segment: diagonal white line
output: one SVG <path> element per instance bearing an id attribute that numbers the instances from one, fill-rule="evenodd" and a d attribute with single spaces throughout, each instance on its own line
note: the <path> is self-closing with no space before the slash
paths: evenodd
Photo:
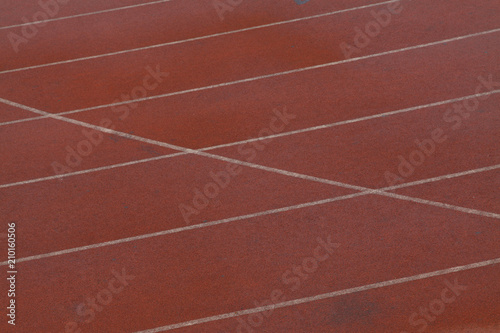
<path id="1" fill-rule="evenodd" d="M 173 153 L 144 159 L 121 163 L 100 167 L 77 171 L 64 174 L 44 177 L 22 181 L 6 184 L 0 185 L 0 189 L 5 188 L 17 186 L 30 184 L 39 182 L 65 178 L 67 177 L 74 176 L 107 170 L 117 168 L 138 164 L 170 158 L 188 154 L 183 152 L 178 153 Z"/>
<path id="2" fill-rule="evenodd" d="M 438 207 L 441 208 L 452 210 L 469 214 L 477 215 L 496 219 L 500 219 L 500 214 L 479 210 L 475 209 L 467 208 L 455 205 L 438 202 L 414 197 L 387 192 L 381 191 L 373 194 L 378 194 L 384 196 L 411 202 Z"/>
<path id="3" fill-rule="evenodd" d="M 412 107 L 372 115 L 321 125 L 315 126 L 297 130 L 280 133 L 263 137 L 258 137 L 234 143 L 222 144 L 215 146 L 199 149 L 200 151 L 204 151 L 227 147 L 229 147 L 237 144 L 248 143 L 261 140 L 262 139 L 270 139 L 308 132 L 340 126 L 389 116 L 433 107 L 445 105 L 483 96 L 488 96 L 500 93 L 500 89 L 483 93 L 475 94 L 446 100 Z"/>
<path id="4" fill-rule="evenodd" d="M 301 68 L 283 72 L 265 75 L 223 83 L 202 87 L 169 93 L 151 96 L 130 101 L 125 101 L 114 103 L 106 104 L 80 109 L 56 113 L 59 115 L 64 115 L 104 108 L 128 104 L 131 102 L 139 102 L 164 98 L 172 96 L 213 89 L 254 81 L 278 76 L 291 74 L 347 63 L 403 52 L 447 43 L 494 33 L 500 32 L 500 28 L 486 31 L 439 41 L 385 52 L 339 61 L 313 66 Z M 43 115 L 40 117 L 36 117 L 0 123 L 0 126 L 42 119 L 51 117 L 49 112 L 47 115 Z"/>
<path id="5" fill-rule="evenodd" d="M 406 196 L 385 191 L 378 189 L 372 189 L 364 187 L 321 178 L 257 164 L 204 152 L 199 150 L 191 149 L 155 140 L 149 139 L 103 127 L 90 124 L 80 121 L 43 111 L 14 102 L 0 98 L 0 102 L 42 115 L 46 115 L 51 118 L 65 122 L 93 129 L 99 131 L 154 145 L 156 145 L 187 153 L 240 165 L 297 178 L 327 184 L 359 191 L 368 191 L 371 193 L 402 200 L 440 207 L 471 214 L 495 218 L 500 218 L 500 214 L 465 208 L 448 204 Z"/>
<path id="6" fill-rule="evenodd" d="M 44 64 L 2 71 L 0 71 L 0 74 L 22 71 L 51 66 L 75 62 L 83 61 L 105 57 L 134 52 L 172 45 L 212 38 L 227 35 L 275 26 L 297 22 L 319 18 L 357 10 L 379 6 L 390 3 L 400 1 L 398 0 L 392 0 L 361 6 L 314 15 L 305 17 L 282 21 L 251 27 L 203 36 L 195 37 L 183 40 L 169 42 L 142 47 L 91 56 L 67 60 Z"/>
<path id="7" fill-rule="evenodd" d="M 214 221 L 198 224 L 146 234 L 99 243 L 86 246 L 77 247 L 43 254 L 16 259 L 17 263 L 42 259 L 77 252 L 93 249 L 130 242 L 145 239 L 183 232 L 186 231 L 200 229 L 222 224 L 263 216 L 300 209 L 347 199 L 369 194 L 368 192 L 359 192 L 353 194 L 315 201 L 264 211 Z M 0 263 L 0 266 L 5 266 L 9 262 L 5 261 Z"/>
<path id="8" fill-rule="evenodd" d="M 303 304 L 350 294 L 406 283 L 450 274 L 479 268 L 496 265 L 500 263 L 500 258 L 459 266 L 411 276 L 361 286 L 322 294 L 264 306 L 222 314 L 214 316 L 197 319 L 180 323 L 134 332 L 135 333 L 155 333 L 162 332 L 179 328 L 191 326 L 216 321 L 277 309 Z"/>
<path id="9" fill-rule="evenodd" d="M 471 170 L 456 173 L 435 177 L 416 181 L 388 187 L 384 188 L 380 190 L 388 191 L 396 189 L 415 186 L 432 182 L 464 176 L 488 171 L 495 170 L 500 168 L 500 163 L 499 165 L 495 165 L 487 167 L 479 168 Z"/>
<path id="10" fill-rule="evenodd" d="M 160 1 L 155 1 L 138 4 L 127 6 L 120 7 L 97 11 L 66 16 L 58 17 L 45 20 L 36 21 L 32 21 L 32 22 L 0 27 L 0 30 L 13 28 L 18 27 L 26 26 L 27 25 L 45 23 L 75 18 L 93 15 L 117 11 L 139 7 L 162 3 L 169 2 L 173 0 L 158 0 Z"/>
<path id="11" fill-rule="evenodd" d="M 322 125 L 307 128 L 298 130 L 280 133 L 272 135 L 260 137 L 219 145 L 197 149 L 200 151 L 208 151 L 216 149 L 234 146 L 261 140 L 265 140 L 297 134 L 339 126 L 388 116 L 438 106 L 449 104 L 473 98 L 491 95 L 500 93 L 500 90 L 494 90 L 494 91 L 466 96 L 428 104 L 397 110 L 359 118 Z M 188 153 L 179 153 L 175 154 L 168 154 L 151 158 L 143 159 L 101 167 L 88 169 L 80 171 L 72 172 L 60 175 L 44 177 L 0 185 L 0 189 L 10 187 L 24 185 L 48 180 L 59 179 L 76 175 L 84 174 L 143 163 L 170 158 L 187 154 Z M 405 184 L 380 189 L 385 191 L 405 186 Z"/>

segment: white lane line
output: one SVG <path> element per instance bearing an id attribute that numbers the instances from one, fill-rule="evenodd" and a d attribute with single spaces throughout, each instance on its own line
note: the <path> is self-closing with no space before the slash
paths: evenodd
<path id="1" fill-rule="evenodd" d="M 12 25 L 8 26 L 4 26 L 0 27 L 0 30 L 7 29 L 24 26 L 32 24 L 48 23 L 49 22 L 64 20 L 68 19 L 81 17 L 104 13 L 111 12 L 128 9 L 145 6 L 162 3 L 169 2 L 173 0 L 158 0 L 160 1 L 155 1 L 139 4 L 133 5 L 114 8 L 103 10 L 73 15 L 54 18 L 48 19 L 46 20 L 34 21 L 26 23 Z"/>
<path id="2" fill-rule="evenodd" d="M 500 168 L 500 164 L 481 168 L 479 168 L 465 171 L 446 175 L 425 179 L 393 186 L 383 188 L 380 190 L 388 191 L 401 188 L 410 187 L 414 186 L 442 180 L 455 178 L 478 173 L 499 169 Z"/>
<path id="3" fill-rule="evenodd" d="M 0 189 L 5 188 L 17 186 L 30 184 L 50 180 L 66 178 L 67 177 L 96 172 L 127 166 L 155 161 L 188 154 L 183 152 L 175 153 L 167 154 L 155 157 L 138 160 L 111 165 L 78 171 L 68 173 L 64 174 L 44 177 L 22 181 L 6 184 L 0 185 Z"/>
<path id="4" fill-rule="evenodd" d="M 18 263 L 42 259 L 62 255 L 88 250 L 114 245 L 161 236 L 178 233 L 186 231 L 200 229 L 222 224 L 263 216 L 285 212 L 314 206 L 352 198 L 368 194 L 368 193 L 359 192 L 352 194 L 321 200 L 294 205 L 270 210 L 223 219 L 204 223 L 198 224 L 152 233 L 109 241 L 95 244 L 67 249 L 43 254 L 20 258 L 16 260 Z M 0 262 L 0 266 L 4 266 L 7 265 L 8 261 Z"/>
<path id="5" fill-rule="evenodd" d="M 68 118 L 63 117 L 56 114 L 52 114 L 8 100 L 0 98 L 0 102 L 29 111 L 39 114 L 46 115 L 51 118 L 65 122 L 85 127 L 137 141 L 181 151 L 187 153 L 236 164 L 296 178 L 332 185 L 363 192 L 368 191 L 371 193 L 402 200 L 430 205 L 453 210 L 470 214 L 496 218 L 500 218 L 499 214 L 472 209 L 416 198 L 384 191 L 379 189 L 372 189 L 361 186 L 349 184 L 298 173 L 239 160 L 183 147 L 126 133 Z"/>
<path id="6" fill-rule="evenodd" d="M 195 325 L 227 319 L 251 314 L 303 304 L 350 294 L 396 285 L 450 274 L 479 268 L 496 265 L 500 263 L 500 258 L 494 259 L 445 269 L 391 280 L 365 285 L 353 288 L 345 289 L 333 292 L 283 302 L 270 305 L 264 306 L 217 315 L 165 326 L 134 332 L 135 333 L 156 333 Z"/>
<path id="7" fill-rule="evenodd" d="M 353 123 L 399 114 L 418 110 L 428 108 L 459 102 L 470 99 L 479 97 L 492 95 L 500 93 L 500 89 L 483 93 L 475 94 L 442 101 L 396 110 L 363 117 L 356 118 L 332 123 L 310 127 L 302 129 L 280 133 L 263 137 L 259 137 L 246 140 L 235 143 L 222 144 L 215 146 L 199 149 L 200 151 L 204 151 L 228 147 L 232 146 L 236 144 L 247 143 L 258 141 L 261 139 L 270 139 L 308 132 L 340 126 Z"/>
<path id="8" fill-rule="evenodd" d="M 268 138 L 272 138 L 284 136 L 327 128 L 333 127 L 346 124 L 383 117 L 396 114 L 408 112 L 431 107 L 439 106 L 462 101 L 478 97 L 493 95 L 499 93 L 500 93 L 500 89 L 498 89 L 482 93 L 469 95 L 422 105 L 402 109 L 353 119 L 321 125 L 299 130 L 281 133 L 265 137 Z M 10 125 L 34 120 L 38 120 L 50 118 L 50 115 L 42 115 L 42 116 L 16 120 L 0 123 L 0 126 Z M 56 114 L 61 116 L 76 113 L 102 108 L 104 107 L 102 106 L 75 110 L 57 113 Z M 218 146 L 210 147 L 200 149 L 201 151 L 225 147 L 228 144 L 222 144 Z M 248 139 L 247 143 L 258 140 L 258 138 Z M 127 103 L 139 101 L 137 100 L 132 100 Z"/>
<path id="9" fill-rule="evenodd" d="M 288 71 L 249 78 L 228 82 L 202 87 L 158 95 L 135 99 L 135 100 L 106 104 L 85 108 L 56 113 L 59 115 L 64 115 L 104 108 L 128 104 L 131 102 L 139 102 L 164 98 L 172 96 L 180 95 L 224 87 L 230 86 L 283 75 L 287 75 L 321 68 L 373 58 L 428 47 L 476 37 L 493 33 L 500 32 L 500 28 L 491 30 L 439 41 L 390 51 L 344 60 L 319 65 L 296 69 Z M 49 115 L 41 115 L 43 116 L 0 123 L 0 126 L 42 119 L 50 117 Z"/>
<path id="10" fill-rule="evenodd" d="M 32 117 L 19 119 L 5 122 L 1 123 L 0 122 L 0 126 L 11 125 L 18 123 L 26 122 L 28 121 L 46 119 L 47 117 L 45 116 L 35 116 L 37 117 Z"/>
<path id="11" fill-rule="evenodd" d="M 25 67 L 3 71 L 0 71 L 0 74 L 15 72 L 57 65 L 94 59 L 139 51 L 151 49 L 166 46 L 173 45 L 195 41 L 211 38 L 227 35 L 264 28 L 286 24 L 308 20 L 324 17 L 357 10 L 379 6 L 397 1 L 399 0 L 392 0 L 361 6 L 315 15 L 294 19 L 277 22 L 241 29 L 197 37 L 176 41 L 169 42 L 142 47 L 91 56 L 78 58 L 67 60 L 44 64 Z"/>
<path id="12" fill-rule="evenodd" d="M 344 125 L 388 116 L 438 106 L 454 103 L 473 98 L 491 95 L 500 93 L 500 90 L 471 95 L 423 105 L 383 113 L 359 118 L 322 125 L 307 128 L 298 130 L 280 133 L 272 135 L 254 138 L 235 142 L 197 149 L 199 151 L 208 151 L 216 149 L 229 147 L 248 143 L 261 140 L 265 140 L 297 134 Z M 144 159 L 95 168 L 63 174 L 63 175 L 44 177 L 0 185 L 0 189 L 9 187 L 29 184 L 49 180 L 106 170 L 110 169 L 164 159 L 188 154 L 187 153 L 167 154 L 152 158 Z M 379 189 L 385 191 L 406 186 L 405 184 Z"/>

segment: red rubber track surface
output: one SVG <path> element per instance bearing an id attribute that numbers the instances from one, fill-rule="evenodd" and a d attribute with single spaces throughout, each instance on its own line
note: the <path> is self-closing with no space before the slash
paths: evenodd
<path id="1" fill-rule="evenodd" d="M 30 20 L 41 7 L 37 1 L 5 1 L 0 4 L 0 224 L 1 270 L 16 270 L 15 298 L 7 295 L 11 286 L 5 278 L 0 280 L 1 332 L 103 332 L 107 333 L 204 332 L 381 332 L 445 332 L 468 333 L 500 332 L 500 65 L 500 2 L 496 0 L 406 0 L 377 4 L 377 0 L 311 1 L 298 5 L 294 0 L 264 1 L 222 1 L 174 0 L 148 4 L 134 0 L 113 0 L 58 3 L 56 13 L 14 50 L 9 35 L 23 36 L 23 16 Z M 359 46 L 359 29 L 373 28 L 376 14 L 390 9 L 398 10 Z M 15 223 L 15 267 L 8 267 L 8 223 Z M 15 327 L 6 314 L 10 299 L 16 300 Z M 343 42 L 360 48 L 348 57 L 342 49 Z M 214 4 L 230 8 L 220 16 Z"/>

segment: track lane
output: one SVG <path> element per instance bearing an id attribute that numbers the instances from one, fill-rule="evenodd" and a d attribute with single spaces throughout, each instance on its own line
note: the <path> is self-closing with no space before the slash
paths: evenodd
<path id="1" fill-rule="evenodd" d="M 32 118 L 37 116 L 28 111 L 14 107 L 1 103 L 0 104 L 0 122 L 8 122 L 18 120 Z"/>
<path id="2" fill-rule="evenodd" d="M 127 139 L 113 135 L 50 119 L 40 120 L 42 121 L 22 123 L 3 128 L 0 132 L 0 156 L 5 159 L 2 164 L 2 172 L 0 176 L 0 183 L 3 184 L 35 178 L 52 176 L 78 170 L 104 166 L 112 164 L 125 162 L 167 154 L 177 153 L 176 150 Z M 101 118 L 102 124 L 110 127 L 114 126 L 112 120 L 107 118 Z"/>
<path id="3" fill-rule="evenodd" d="M 351 12 L 340 15 L 344 19 L 340 23 L 328 17 L 307 22 L 298 22 L 285 26 L 274 27 L 211 39 L 121 55 L 15 73 L 3 74 L 6 83 L 11 79 L 14 84 L 0 84 L 0 92 L 2 97 L 51 112 L 59 112 L 97 106 L 117 102 L 121 94 L 130 94 L 135 87 L 143 84 L 144 77 L 149 74 L 148 67 L 160 72 L 168 72 L 170 76 L 146 96 L 171 93 L 270 74 L 343 60 L 339 45 L 343 41 L 352 43 L 355 33 L 356 21 L 363 19 L 367 22 L 374 20 L 368 9 L 362 11 L 363 18 L 356 17 L 362 13 Z M 367 48 L 362 50 L 363 56 L 387 51 L 398 50 L 402 47 L 420 45 L 498 28 L 495 20 L 483 19 L 479 25 L 476 17 L 465 16 L 460 31 L 456 31 L 456 20 L 445 21 L 444 26 L 437 29 L 435 20 L 429 19 L 431 5 L 420 8 L 409 7 L 398 19 L 398 24 L 390 25 L 386 29 L 395 33 L 386 33 L 373 40 Z M 407 27 L 406 17 L 418 16 L 420 20 Z M 408 28 L 419 32 L 410 40 L 404 32 Z M 311 38 L 305 33 L 312 30 L 319 35 Z M 140 93 L 135 91 L 135 96 L 145 97 Z M 495 12 L 485 7 L 487 13 Z M 29 86 L 30 94 L 25 92 Z M 128 68 L 122 68 L 125 62 Z M 51 90 L 52 96 L 46 93 Z M 267 79 L 258 82 L 271 81 Z"/>
<path id="4" fill-rule="evenodd" d="M 497 34 L 425 49 L 352 63 L 286 76 L 221 88 L 197 93 L 195 99 L 192 94 L 171 97 L 139 103 L 134 111 L 124 107 L 120 112 L 128 112 L 129 121 L 117 128 L 123 131 L 133 131 L 144 136 L 193 148 L 205 147 L 258 137 L 261 130 L 270 126 L 270 120 L 275 116 L 272 109 L 282 110 L 286 107 L 296 118 L 288 121 L 285 131 L 300 129 L 357 118 L 474 94 L 480 82 L 477 77 L 492 75 L 493 81 L 498 82 L 499 73 L 493 60 L 500 55 L 497 45 L 500 34 Z M 112 114 L 111 109 L 101 109 L 66 115 L 71 118 L 95 124 L 100 117 Z M 435 72 L 436 66 L 442 66 L 444 59 L 454 59 L 446 63 L 447 69 L 441 72 Z M 151 118 L 159 120 L 153 123 L 145 120 Z M 480 88 L 479 92 L 487 92 L 488 88 Z"/>
<path id="5" fill-rule="evenodd" d="M 93 322 L 84 325 L 87 330 L 113 332 L 134 331 L 254 307 L 253 301 L 268 297 L 270 291 L 283 287 L 282 274 L 311 255 L 317 246 L 317 237 L 331 237 L 331 241 L 342 244 L 318 268 L 311 284 L 303 283 L 294 293 L 298 298 L 485 260 L 497 255 L 498 228 L 494 220 L 411 203 L 405 203 L 386 198 L 367 196 L 346 202 L 329 204 L 293 212 L 253 219 L 235 224 L 226 224 L 215 228 L 183 233 L 19 264 L 24 276 L 22 287 L 25 292 L 20 297 L 19 301 L 26 305 L 19 309 L 19 316 L 33 318 L 22 327 L 30 330 L 35 322 L 39 330 L 61 331 L 66 321 L 79 318 L 74 309 L 88 297 L 92 297 L 108 285 L 112 269 L 124 270 L 136 277 Z M 42 300 L 37 304 L 23 301 L 24 294 Z M 40 289 L 37 276 L 43 276 L 47 282 L 45 290 Z M 253 255 L 257 252 L 261 254 L 258 259 Z"/>
<path id="6" fill-rule="evenodd" d="M 396 189 L 394 192 L 406 195 L 419 197 L 429 200 L 444 202 L 456 205 L 499 213 L 500 211 L 499 193 L 500 183 L 500 171 L 497 169 L 482 173 L 469 175 L 453 179 L 447 179 L 437 182 L 418 185 L 407 188 Z"/>
<path id="7" fill-rule="evenodd" d="M 325 0 L 320 0 L 299 6 L 292 0 L 280 0 L 270 3 L 263 1 L 243 2 L 238 6 L 228 6 L 234 10 L 224 12 L 224 20 L 221 21 L 212 1 L 188 0 L 172 0 L 172 1 L 134 8 L 52 22 L 39 26 L 37 33 L 23 32 L 22 26 L 9 29 L 0 29 L 0 40 L 1 58 L 5 58 L 1 68 L 3 70 L 18 68 L 131 49 L 241 29 L 340 10 L 376 3 L 384 0 L 344 0 L 333 3 Z M 28 41 L 17 45 L 17 53 L 8 38 L 12 33 L 28 37 Z M 44 49 L 43 53 L 38 51 Z"/>
<path id="8" fill-rule="evenodd" d="M 260 315 L 245 316 L 206 323 L 178 329 L 171 331 L 178 333 L 211 332 L 239 332 L 244 333 L 264 331 L 271 332 L 323 332 L 389 332 L 405 333 L 422 331 L 440 333 L 448 332 L 461 333 L 493 333 L 499 331 L 496 308 L 500 305 L 496 295 L 500 292 L 499 285 L 493 281 L 500 277 L 500 268 L 496 265 L 400 284 L 309 303 L 262 313 L 264 320 L 260 320 Z M 445 281 L 453 285 L 457 282 L 460 287 L 465 286 L 466 290 L 459 289 L 453 294 Z M 449 303 L 445 303 L 444 311 L 440 307 L 441 294 L 445 288 L 444 297 Z M 434 311 L 436 315 L 429 310 L 432 301 Z M 146 330 L 140 333 L 151 333 L 155 331 Z M 419 313 L 420 309 L 424 309 L 424 315 Z M 164 329 L 155 332 L 166 332 Z M 253 327 L 250 323 L 255 323 Z"/>
<path id="9" fill-rule="evenodd" d="M 22 323 L 21 330 L 62 332 L 67 321 L 82 318 L 75 313 L 79 304 L 108 286 L 112 268 L 120 270 L 125 266 L 137 277 L 89 324 L 81 324 L 83 331 L 130 332 L 253 306 L 256 299 L 265 299 L 273 289 L 282 286 L 281 274 L 308 255 L 317 236 L 326 236 L 330 230 L 338 235 L 345 250 L 328 265 L 326 273 L 319 271 L 297 291 L 299 297 L 428 271 L 498 257 L 498 220 L 376 196 L 367 196 L 355 199 L 183 232 L 21 263 L 23 277 L 18 283 L 24 294 L 18 317 L 30 319 Z M 0 190 L 9 217 L 21 218 L 19 233 L 30 236 L 19 242 L 21 254 L 91 243 L 102 240 L 165 229 L 165 221 L 158 221 L 157 215 L 174 216 L 180 187 L 172 186 L 182 184 L 181 199 L 191 200 L 190 186 L 203 186 L 210 170 L 225 163 L 194 156 L 184 156 L 90 175 Z M 301 76 L 302 81 L 285 78 L 254 89 L 259 83 L 210 94 L 203 92 L 176 100 L 178 108 L 171 112 L 166 100 L 156 104 L 141 105 L 119 130 L 128 131 L 140 130 L 142 135 L 189 147 L 232 142 L 254 136 L 269 125 L 275 108 L 286 107 L 297 116 L 286 129 L 298 129 L 351 117 L 343 109 L 332 113 L 327 103 L 336 104 L 338 95 L 325 92 L 338 89 L 337 84 L 320 89 L 338 71 L 330 71 L 330 76 L 313 74 Z M 341 92 L 357 104 L 360 98 L 346 73 L 368 71 L 361 79 L 382 95 L 362 97 L 354 113 L 360 115 L 378 114 L 386 108 L 422 105 L 418 98 L 433 101 L 474 93 L 477 75 L 496 74 L 498 39 L 479 38 L 476 44 L 461 44 L 462 48 L 446 48 L 445 54 L 413 52 L 413 62 L 430 62 L 427 68 L 445 68 L 445 73 L 422 73 L 399 58 L 387 60 L 385 69 L 370 74 L 385 79 L 394 79 L 395 85 L 378 85 L 380 81 L 369 76 L 370 66 L 345 69 L 343 81 L 352 87 Z M 397 289 L 393 288 L 277 311 L 264 327 L 272 331 L 329 332 L 333 330 L 386 332 L 387 327 L 403 330 L 416 302 L 424 305 L 434 298 L 431 290 L 440 290 L 436 281 L 425 280 Z M 247 168 L 198 218 L 203 223 L 206 214 L 211 218 L 326 197 L 332 193 L 332 187 Z M 496 323 L 498 266 L 459 275 L 473 282 L 473 292 L 456 311 L 451 306 L 427 331 L 456 330 L 460 332 Z M 496 163 L 495 127 L 498 122 L 495 112 L 498 98 L 488 97 L 480 118 L 464 123 L 466 133 L 446 154 L 452 160 L 425 174 L 434 175 L 455 171 Z M 440 187 L 420 186 L 415 191 L 424 197 L 475 208 L 496 208 L 491 203 L 498 189 L 486 194 L 474 181 L 485 181 L 485 177 L 472 176 L 454 179 L 450 199 L 436 194 Z M 30 128 L 20 124 L 7 131 L 8 142 L 20 139 L 23 144 L 8 152 L 19 165 L 31 150 L 38 155 L 23 168 L 36 171 L 47 158 L 36 151 L 48 138 L 32 141 L 13 134 L 15 128 Z M 437 122 L 428 109 L 414 115 L 390 120 L 405 137 L 422 133 Z M 473 23 L 457 10 L 449 15 L 457 21 L 456 29 L 477 28 L 489 23 L 496 10 L 491 10 Z M 324 168 L 325 160 L 310 159 L 307 153 L 309 141 L 296 153 L 297 161 L 284 166 Z M 49 88 L 26 85 L 27 91 L 41 89 L 39 102 L 54 89 L 69 93 L 68 103 L 79 93 L 78 89 L 63 90 L 64 81 L 56 79 Z M 143 67 L 117 85 L 113 98 L 134 88 L 144 75 Z M 236 330 L 238 322 L 233 319 L 233 323 L 219 322 L 191 328 L 211 331 Z M 461 153 L 474 151 L 475 161 L 467 161 L 459 156 L 460 143 L 467 143 L 467 138 L 476 140 Z M 450 24 L 434 16 L 426 18 L 434 22 L 433 29 L 452 31 Z M 88 80 L 89 86 L 95 85 L 88 101 L 107 90 L 109 86 Z M 320 151 L 335 134 L 317 137 L 312 148 Z M 295 142 L 291 137 L 286 141 L 272 141 L 269 147 L 282 142 L 285 149 L 274 154 L 273 159 L 290 152 L 286 146 Z M 373 121 L 356 124 L 371 141 L 376 128 L 368 128 Z M 430 33 L 408 28 L 407 33 L 393 39 L 395 43 L 406 43 L 407 35 L 419 31 L 424 39 Z M 388 75 L 381 74 L 394 63 L 407 74 L 398 79 L 395 71 Z M 124 73 L 103 65 L 101 75 L 113 73 L 122 78 Z M 263 48 L 247 55 L 279 56 Z M 221 98 L 220 104 L 195 105 L 194 99 L 209 102 Z M 291 62 L 317 61 L 316 52 L 314 59 L 285 57 Z M 56 96 L 40 102 L 59 107 Z M 371 153 L 346 145 L 346 152 Z M 281 92 L 282 86 L 290 83 L 296 85 L 285 93 Z M 166 134 L 158 130 L 162 126 L 172 127 L 173 131 Z M 53 130 L 52 144 L 63 137 Z M 149 118 L 149 123 L 139 119 L 139 110 Z M 470 5 L 469 17 L 473 19 L 477 9 Z M 461 59 L 451 50 L 459 49 L 465 54 Z M 267 70 L 266 65 L 241 71 Z M 243 109 L 244 115 L 233 116 L 231 111 Z M 380 63 L 373 58 L 367 62 L 374 68 Z M 100 120 L 103 115 L 95 113 L 93 118 L 88 122 Z M 406 147 L 393 135 L 396 147 Z M 186 110 L 196 123 L 188 124 Z M 413 26 L 418 26 L 421 18 L 414 16 Z M 171 72 L 174 84 L 183 83 Z M 475 200 L 464 201 L 465 191 Z M 301 43 L 308 52 L 313 44 Z M 465 56 L 479 65 L 466 63 Z M 32 122 L 52 124 L 52 120 Z M 403 90 L 402 96 L 389 95 Z M 6 281 L 1 281 L 0 286 L 7 289 Z M 372 52 L 372 45 L 362 51 Z M 314 85 L 304 89 L 304 82 Z M 323 24 L 315 30 L 327 29 Z M 164 179 L 167 188 L 160 188 Z"/>
<path id="10" fill-rule="evenodd" d="M 0 194 L 3 198 L 1 205 L 5 220 L 17 221 L 19 232 L 24 235 L 19 241 L 19 258 L 40 254 L 171 229 L 180 228 L 212 221 L 354 193 L 354 191 L 339 187 L 311 182 L 239 166 L 230 167 L 236 174 L 229 174 L 228 163 L 195 156 L 177 156 L 169 159 L 104 171 L 97 174 L 90 174 L 9 188 L 1 189 Z M 215 178 L 223 185 L 215 185 Z M 185 206 L 181 211 L 180 204 Z"/>
<path id="11" fill-rule="evenodd" d="M 457 117 L 458 113 L 454 113 L 452 105 L 429 108 L 410 113 L 405 113 L 309 132 L 275 138 L 267 145 L 251 146 L 221 148 L 208 151 L 214 154 L 247 160 L 251 159 L 253 163 L 356 185 L 374 188 L 381 188 L 457 172 L 499 164 L 500 157 L 497 153 L 500 147 L 496 139 L 500 120 L 498 110 L 500 95 L 492 95 L 479 104 L 475 111 L 464 113 L 468 118 Z"/>

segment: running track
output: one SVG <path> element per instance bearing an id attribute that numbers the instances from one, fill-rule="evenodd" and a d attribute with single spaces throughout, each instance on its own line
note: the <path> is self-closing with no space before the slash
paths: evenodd
<path id="1" fill-rule="evenodd" d="M 234 2 L 221 20 L 212 2 L 195 0 L 150 1 L 116 0 L 59 3 L 48 21 L 37 24 L 37 31 L 14 49 L 8 37 L 32 26 L 22 21 L 41 10 L 37 2 L 4 0 L 0 7 L 0 150 L 2 169 L 0 176 L 1 246 L 7 253 L 7 223 L 16 222 L 16 327 L 9 325 L 3 313 L 1 332 L 370 332 L 500 332 L 500 113 L 500 1 L 494 0 L 312 1 L 299 5 L 292 0 Z M 341 49 L 342 42 L 355 45 L 356 32 L 375 21 L 373 14 L 393 8 L 390 18 L 348 58 Z M 8 304 L 6 279 L 1 280 L 2 309 Z"/>

